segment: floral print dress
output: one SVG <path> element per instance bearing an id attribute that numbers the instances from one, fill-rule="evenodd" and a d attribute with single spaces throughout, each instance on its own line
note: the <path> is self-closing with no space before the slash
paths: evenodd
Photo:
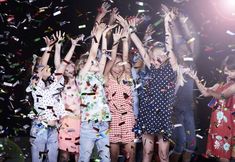
<path id="1" fill-rule="evenodd" d="M 216 156 L 214 157 L 229 159 L 231 158 L 232 148 L 234 144 L 234 140 L 235 135 L 234 128 L 235 120 L 234 116 L 235 110 L 235 97 L 234 95 L 226 99 L 222 99 L 218 100 L 212 99 L 212 100 L 209 105 L 209 106 L 213 108 L 212 115 L 211 113 L 210 125 L 208 134 L 207 149 L 207 154 L 211 156 Z M 220 86 L 217 91 L 217 92 L 221 92 L 226 89 L 230 87 L 231 84 L 227 84 Z"/>
<path id="2" fill-rule="evenodd" d="M 92 72 L 88 72 L 83 76 L 79 75 L 79 79 L 80 95 L 81 105 L 80 103 L 81 113 L 81 121 L 93 121 L 97 122 L 106 121 L 111 121 L 111 116 L 104 89 L 104 78 L 102 74 Z"/>

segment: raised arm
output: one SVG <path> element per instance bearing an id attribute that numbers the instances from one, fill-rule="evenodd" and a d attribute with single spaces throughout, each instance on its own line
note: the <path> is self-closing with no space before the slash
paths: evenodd
<path id="1" fill-rule="evenodd" d="M 202 84 L 202 83 L 197 76 L 197 73 L 193 71 L 189 71 L 185 73 L 187 74 L 193 79 L 194 79 L 195 82 L 200 92 L 201 92 L 204 97 L 207 97 L 212 96 L 216 98 L 218 98 L 218 96 L 215 92 L 216 90 L 219 86 L 219 84 L 215 84 L 214 86 L 209 88 L 205 87 L 206 86 Z"/>
<path id="2" fill-rule="evenodd" d="M 122 39 L 123 47 L 123 58 L 122 58 L 124 63 L 125 71 L 126 74 L 130 75 L 131 73 L 131 66 L 129 62 L 129 56 L 128 58 L 129 52 L 129 41 L 128 43 L 129 39 L 129 26 L 127 22 L 126 23 L 126 24 L 123 30 L 122 38 L 120 39 Z"/>
<path id="3" fill-rule="evenodd" d="M 172 10 L 170 11 L 164 11 L 166 12 L 164 20 L 165 32 L 165 38 L 166 50 L 168 53 L 169 59 L 170 57 L 170 62 L 174 71 L 175 71 L 179 68 L 178 67 L 177 59 L 173 51 L 173 40 L 171 28 L 170 26 L 171 22 L 173 22 L 175 18 L 175 16 L 176 16 L 174 11 Z"/>
<path id="4" fill-rule="evenodd" d="M 109 10 L 110 6 L 110 4 L 106 2 L 104 2 L 104 4 L 103 2 L 101 6 L 98 10 L 98 14 L 96 18 L 95 25 L 97 25 L 101 23 L 101 21 L 106 14 L 112 10 Z"/>
<path id="5" fill-rule="evenodd" d="M 105 30 L 106 26 L 106 24 L 102 23 L 98 25 L 97 25 L 93 28 L 92 33 L 93 36 L 91 48 L 89 54 L 89 56 L 84 66 L 80 71 L 80 75 L 83 75 L 88 72 L 92 64 L 92 63 L 96 58 L 99 45 L 100 39 L 104 30 Z"/>
<path id="6" fill-rule="evenodd" d="M 130 18 L 129 23 L 131 27 L 130 28 L 134 31 L 131 31 L 130 35 L 131 39 L 139 51 L 142 57 L 145 64 L 148 68 L 150 68 L 151 62 L 150 63 L 150 58 L 143 44 L 139 38 L 136 34 L 134 30 L 135 30 L 135 23 L 136 25 L 135 20 L 136 22 L 135 18 L 132 19 L 131 20 Z"/>
<path id="7" fill-rule="evenodd" d="M 71 43 L 72 43 L 70 50 L 69 50 L 64 59 L 60 64 L 56 70 L 56 71 L 58 75 L 55 76 L 57 76 L 57 80 L 59 80 L 63 74 L 67 65 L 69 64 L 73 54 L 76 46 L 77 46 L 77 42 L 80 40 L 83 40 L 84 35 L 80 36 L 80 37 L 75 39 L 71 39 Z"/>
<path id="8" fill-rule="evenodd" d="M 55 36 L 57 39 L 57 41 L 55 45 L 55 53 L 54 60 L 55 68 L 57 69 L 59 66 L 61 62 L 61 50 L 62 42 L 64 39 L 65 33 L 60 32 L 62 31 L 57 31 L 55 35 Z"/>
<path id="9" fill-rule="evenodd" d="M 50 39 L 46 36 L 44 37 L 43 37 L 45 41 L 46 45 L 46 49 L 43 54 L 41 58 L 41 64 L 45 66 L 47 65 L 51 52 L 52 49 L 56 41 L 57 40 L 51 39 Z"/>
<path id="10" fill-rule="evenodd" d="M 121 39 L 122 30 L 119 26 L 118 28 L 116 28 L 114 33 L 113 34 L 113 42 L 111 54 L 111 60 L 109 60 L 105 68 L 104 76 L 107 77 L 112 67 L 113 66 L 116 59 L 116 56 L 119 43 L 120 37 Z"/>
<path id="11" fill-rule="evenodd" d="M 103 74 L 104 72 L 104 71 L 106 64 L 107 59 L 106 55 L 107 49 L 107 33 L 117 26 L 118 25 L 111 25 L 113 26 L 108 26 L 104 31 L 102 35 L 102 54 L 99 64 L 100 73 Z"/>

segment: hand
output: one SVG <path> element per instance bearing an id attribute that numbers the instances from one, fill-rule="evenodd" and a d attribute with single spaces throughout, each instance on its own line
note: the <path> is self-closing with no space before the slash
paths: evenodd
<path id="1" fill-rule="evenodd" d="M 110 12 L 110 17 L 109 24 L 113 24 L 113 23 L 116 19 L 117 15 L 119 15 L 118 8 L 114 7 L 116 8 L 113 8 L 111 14 Z"/>
<path id="2" fill-rule="evenodd" d="M 96 24 L 93 28 L 91 32 L 91 36 L 95 36 L 96 34 L 101 33 L 101 35 L 106 28 L 108 26 L 104 23 L 100 23 L 102 24 Z"/>
<path id="3" fill-rule="evenodd" d="M 120 39 L 122 35 L 123 29 L 121 29 L 120 25 L 117 29 L 116 27 L 114 34 L 113 32 L 113 39 L 114 43 L 117 43 Z"/>
<path id="4" fill-rule="evenodd" d="M 197 76 L 197 72 L 192 70 L 189 70 L 184 73 L 190 76 L 190 77 L 196 81 L 200 81 L 199 80 Z"/>
<path id="5" fill-rule="evenodd" d="M 46 36 L 42 38 L 44 39 L 47 46 L 48 47 L 52 47 L 55 43 L 57 40 L 53 38 L 53 35 L 51 39 L 48 38 L 48 36 Z"/>
<path id="6" fill-rule="evenodd" d="M 56 33 L 52 35 L 54 40 L 58 39 L 57 40 L 56 45 L 60 44 L 64 39 L 65 37 L 65 32 L 62 33 L 61 31 L 56 31 Z"/>
<path id="7" fill-rule="evenodd" d="M 77 44 L 79 41 L 83 41 L 85 35 L 84 34 L 80 34 L 82 35 L 78 35 L 80 36 L 75 39 L 72 39 L 71 37 L 71 41 L 72 45 L 79 46 L 81 45 Z"/>
<path id="8" fill-rule="evenodd" d="M 117 26 L 117 24 L 113 25 L 108 25 L 106 29 L 105 29 L 103 33 L 103 37 L 106 37 L 107 33 L 111 30 Z"/>
<path id="9" fill-rule="evenodd" d="M 153 32 L 154 34 L 155 32 L 154 28 L 152 24 L 149 24 L 146 30 L 145 35 L 144 37 L 148 37 L 152 36 Z"/>
<path id="10" fill-rule="evenodd" d="M 99 15 L 102 19 L 108 12 L 112 11 L 110 10 L 109 9 L 111 5 L 109 3 L 105 2 L 104 2 L 100 8 L 98 10 L 99 14 L 98 17 Z"/>

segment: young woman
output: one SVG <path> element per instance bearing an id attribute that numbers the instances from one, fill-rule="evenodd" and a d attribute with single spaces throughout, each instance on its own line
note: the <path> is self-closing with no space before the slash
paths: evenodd
<path id="1" fill-rule="evenodd" d="M 132 40 L 138 49 L 143 59 L 145 64 L 149 70 L 148 74 L 148 78 L 140 96 L 140 102 L 139 113 L 135 129 L 142 135 L 143 147 L 143 162 L 150 162 L 152 158 L 153 153 L 154 141 L 154 137 L 157 136 L 158 138 L 158 151 L 161 162 L 168 162 L 169 160 L 168 156 L 169 148 L 169 139 L 171 138 L 172 134 L 173 125 L 171 121 L 173 110 L 172 106 L 174 102 L 175 84 L 177 79 L 176 71 L 178 67 L 177 61 L 172 50 L 172 39 L 170 29 L 170 22 L 174 16 L 174 12 L 168 12 L 165 17 L 165 31 L 166 39 L 165 37 L 166 44 L 159 43 L 155 43 L 155 46 L 153 47 L 147 52 L 142 43 L 138 37 L 135 33 L 135 23 L 136 19 L 132 19 L 129 21 L 132 30 L 130 35 Z"/>
<path id="2" fill-rule="evenodd" d="M 132 130 L 135 122 L 133 110 L 133 103 L 131 83 L 131 69 L 128 58 L 128 54 L 129 50 L 128 46 L 129 28 L 128 24 L 124 29 L 116 28 L 116 32 L 113 35 L 113 45 L 111 55 L 111 60 L 109 60 L 106 66 L 105 73 L 104 72 L 106 83 L 106 89 L 108 100 L 109 105 L 112 117 L 112 121 L 110 123 L 110 138 L 111 160 L 113 162 L 118 162 L 118 156 L 120 153 L 120 144 L 124 145 L 124 149 L 126 153 L 126 159 L 131 162 L 135 162 L 135 147 L 134 140 L 135 136 Z M 116 57 L 119 41 L 119 40 L 122 36 L 123 49 L 122 54 Z"/>
<path id="3" fill-rule="evenodd" d="M 235 145 L 234 138 L 235 134 L 234 130 L 235 126 L 234 122 L 235 118 L 234 119 L 235 106 L 234 108 L 235 100 L 235 56 L 231 55 L 226 57 L 224 61 L 224 70 L 223 68 L 224 73 L 227 77 L 226 83 L 218 83 L 214 85 L 214 86 L 210 88 L 206 88 L 200 81 L 196 75 L 196 73 L 188 73 L 195 81 L 199 89 L 203 96 L 207 97 L 211 96 L 215 98 L 212 101 L 209 106 L 213 108 L 210 121 L 210 125 L 208 134 L 207 149 L 207 155 L 210 156 L 219 158 L 221 162 L 229 162 L 230 158 L 234 160 L 235 156 Z"/>
<path id="4" fill-rule="evenodd" d="M 67 65 L 71 58 L 73 53 L 68 53 L 63 60 L 56 69 L 55 73 L 51 76 L 51 68 L 47 64 L 54 42 L 54 40 L 50 40 L 47 36 L 43 39 L 45 39 L 47 46 L 46 50 L 43 55 L 41 59 L 40 64 L 36 66 L 35 75 L 32 77 L 30 85 L 26 89 L 27 92 L 31 92 L 34 100 L 34 111 L 33 109 L 34 115 L 32 125 L 30 133 L 30 140 L 32 147 L 31 146 L 32 157 L 32 161 L 35 162 L 42 161 L 44 155 L 47 155 L 48 160 L 51 162 L 57 162 L 58 150 L 58 135 L 57 128 L 59 120 L 63 117 L 67 115 L 65 111 L 64 106 L 60 94 L 62 90 L 64 85 L 64 81 L 63 74 Z M 74 39 L 73 42 L 77 42 Z"/>

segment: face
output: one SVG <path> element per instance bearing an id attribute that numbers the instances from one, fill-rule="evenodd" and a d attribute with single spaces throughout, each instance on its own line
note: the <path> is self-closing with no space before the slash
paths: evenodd
<path id="1" fill-rule="evenodd" d="M 43 79 L 47 79 L 51 74 L 51 68 L 47 65 L 44 67 L 40 67 L 38 70 L 38 74 L 42 76 Z"/>
<path id="2" fill-rule="evenodd" d="M 75 65 L 72 63 L 71 63 L 66 67 L 64 75 L 70 78 L 74 77 L 75 73 Z"/>
<path id="3" fill-rule="evenodd" d="M 151 63 L 152 63 L 156 66 L 158 67 L 164 62 L 167 60 L 167 56 L 164 50 L 160 48 L 155 48 L 150 54 Z"/>
<path id="4" fill-rule="evenodd" d="M 123 73 L 124 71 L 124 65 L 121 64 L 123 63 L 121 58 L 117 57 L 113 66 L 112 69 L 111 68 L 113 74 L 115 74 L 119 75 Z"/>
<path id="5" fill-rule="evenodd" d="M 235 70 L 229 70 L 226 66 L 224 69 L 224 74 L 228 77 L 229 81 L 231 79 L 235 79 Z"/>

